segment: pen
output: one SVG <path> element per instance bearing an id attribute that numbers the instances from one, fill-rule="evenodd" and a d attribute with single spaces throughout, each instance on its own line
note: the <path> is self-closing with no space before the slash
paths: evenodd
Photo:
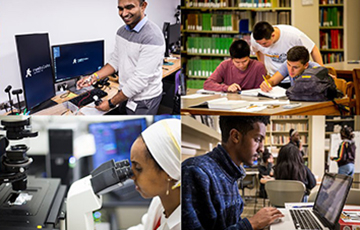
<path id="1" fill-rule="evenodd" d="M 26 115 L 27 108 L 25 108 L 23 114 L 24 115 Z"/>
<path id="2" fill-rule="evenodd" d="M 263 74 L 262 76 L 263 78 L 266 83 L 270 88 L 271 86 Z"/>

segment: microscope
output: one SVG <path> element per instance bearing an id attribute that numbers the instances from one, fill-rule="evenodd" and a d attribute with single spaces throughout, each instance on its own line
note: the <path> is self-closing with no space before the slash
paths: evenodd
<path id="1" fill-rule="evenodd" d="M 18 117 L 8 117 L 5 119 L 1 120 L 1 125 L 0 130 L 6 130 L 6 136 L 0 134 L 0 185 L 4 183 L 11 183 L 13 191 L 19 191 L 26 190 L 27 186 L 27 177 L 26 172 L 29 166 L 33 162 L 32 158 L 29 158 L 26 153 L 30 149 L 24 144 L 11 145 L 7 150 L 7 148 L 9 145 L 9 140 L 20 140 L 24 138 L 36 137 L 38 134 L 37 132 L 33 132 L 27 128 L 30 124 L 30 118 L 20 116 Z"/>
<path id="2" fill-rule="evenodd" d="M 129 161 L 125 160 L 117 162 L 113 160 L 104 163 L 90 173 L 90 175 L 76 181 L 71 185 L 66 197 L 66 186 L 61 184 L 59 178 L 40 178 L 28 177 L 26 173 L 33 160 L 26 154 L 29 148 L 25 144 L 10 145 L 10 141 L 19 140 L 25 138 L 38 136 L 38 133 L 30 130 L 30 117 L 26 116 L 11 116 L 7 117 L 0 117 L 2 127 L 0 129 L 6 131 L 6 135 L 0 135 L 0 229 L 15 230 L 37 229 L 50 230 L 58 229 L 63 230 L 95 230 L 95 225 L 92 213 L 102 207 L 102 195 L 122 186 L 122 183 L 133 176 Z"/>

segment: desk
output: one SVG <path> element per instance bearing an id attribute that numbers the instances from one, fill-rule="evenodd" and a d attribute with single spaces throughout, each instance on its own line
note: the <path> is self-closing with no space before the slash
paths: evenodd
<path id="1" fill-rule="evenodd" d="M 177 59 L 165 59 L 165 61 L 174 63 L 172 64 L 174 65 L 163 65 L 162 69 L 163 71 L 163 78 L 164 78 L 174 73 L 181 68 L 180 57 L 180 55 L 172 55 Z"/>
<path id="2" fill-rule="evenodd" d="M 330 63 L 325 65 L 325 66 L 329 66 L 333 67 L 336 71 L 338 76 L 338 78 L 342 78 L 348 81 L 352 81 L 352 73 L 353 69 L 358 68 L 360 68 L 360 63 L 358 64 L 348 64 L 348 62 L 337 62 L 333 63 Z"/>
<path id="3" fill-rule="evenodd" d="M 34 115 L 74 115 L 64 103 L 65 102 L 75 97 L 76 96 L 70 96 L 63 98 L 62 99 L 62 95 L 68 93 L 68 91 L 56 96 L 51 99 L 53 101 L 57 103 L 59 103 L 58 104 L 52 107 L 42 110 L 38 112 L 34 113 Z M 104 91 L 108 93 L 108 95 L 102 98 L 103 102 L 111 98 L 115 95 L 117 94 L 119 85 L 115 82 L 109 81 L 110 82 L 110 86 L 103 89 Z M 78 115 L 83 115 L 82 113 L 78 113 Z"/>
<path id="4" fill-rule="evenodd" d="M 189 108 L 192 106 L 197 105 L 203 102 L 210 100 L 219 98 L 224 96 L 218 94 L 214 95 L 210 95 L 206 97 L 194 99 L 187 99 L 181 98 L 181 114 L 184 115 L 191 114 L 214 115 L 340 115 L 340 113 L 331 101 L 321 102 L 301 102 L 302 105 L 299 107 L 291 109 L 283 109 L 283 105 L 272 109 L 268 108 L 258 112 L 237 112 L 229 110 L 215 110 L 203 108 Z M 232 93 L 227 93 L 226 96 L 229 100 L 239 100 L 254 101 L 269 100 L 269 98 L 261 97 L 257 97 L 241 96 L 240 94 Z M 349 105 L 349 101 L 348 98 L 336 99 L 337 104 Z M 196 93 L 197 89 L 188 89 L 188 94 Z"/>

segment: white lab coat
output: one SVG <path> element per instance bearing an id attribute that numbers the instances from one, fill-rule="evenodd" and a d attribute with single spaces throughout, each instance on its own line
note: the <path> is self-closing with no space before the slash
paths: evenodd
<path id="1" fill-rule="evenodd" d="M 129 228 L 128 230 L 153 230 L 157 223 L 160 217 L 161 219 L 161 224 L 159 228 L 156 230 L 181 230 L 181 206 L 180 204 L 170 216 L 167 219 L 163 213 L 164 211 L 161 201 L 159 197 L 154 197 L 150 205 L 147 213 L 142 217 L 141 224 Z"/>

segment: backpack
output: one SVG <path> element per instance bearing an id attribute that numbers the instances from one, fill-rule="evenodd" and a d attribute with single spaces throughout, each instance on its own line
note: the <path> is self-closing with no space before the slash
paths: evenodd
<path id="1" fill-rule="evenodd" d="M 343 97 L 343 93 L 337 90 L 335 83 L 332 77 L 328 76 L 328 69 L 325 67 L 314 66 L 316 67 L 306 69 L 300 76 L 295 79 L 294 83 L 286 92 L 287 97 L 291 100 L 298 101 L 317 101 L 315 102 L 332 100 L 335 98 Z"/>

